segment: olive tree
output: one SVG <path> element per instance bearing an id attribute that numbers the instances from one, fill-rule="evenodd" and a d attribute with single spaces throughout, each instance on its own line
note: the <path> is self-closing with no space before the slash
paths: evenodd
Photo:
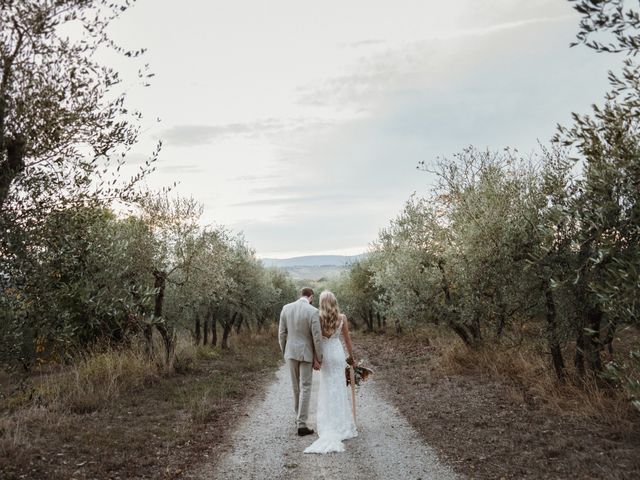
<path id="1" fill-rule="evenodd" d="M 118 344 L 129 341 L 132 335 L 141 330 L 148 318 L 153 292 L 153 285 L 147 273 L 145 262 L 151 258 L 151 237 L 148 230 L 140 221 L 133 218 L 119 219 L 110 209 L 76 208 L 50 214 L 43 225 L 46 242 L 29 249 L 28 262 L 21 263 L 22 277 L 9 276 L 5 280 L 9 285 L 3 290 L 2 302 L 8 306 L 0 312 L 1 323 L 8 330 L 2 337 L 3 350 L 9 356 L 2 359 L 10 363 L 20 362 L 27 369 L 36 359 L 35 347 L 41 350 L 41 354 L 52 359 L 65 360 L 98 341 Z"/>
<path id="2" fill-rule="evenodd" d="M 357 327 L 359 321 L 363 323 L 368 331 L 373 331 L 376 325 L 378 329 L 383 329 L 386 323 L 386 313 L 387 307 L 384 303 L 384 297 L 382 289 L 375 281 L 375 271 L 372 265 L 375 253 L 371 252 L 368 256 L 355 262 L 337 278 L 332 280 L 329 287 L 337 296 L 340 300 L 340 307 L 347 315 L 350 321 Z"/>
<path id="3" fill-rule="evenodd" d="M 117 174 L 108 167 L 109 162 L 121 163 L 125 154 L 137 140 L 140 113 L 126 108 L 124 93 L 118 91 L 121 81 L 120 74 L 112 68 L 99 64 L 95 59 L 98 50 L 109 48 L 126 57 L 138 57 L 143 51 L 132 51 L 116 46 L 107 34 L 108 25 L 130 7 L 130 1 L 115 2 L 80 0 L 3 0 L 0 4 L 0 212 L 19 202 L 22 210 L 56 206 L 60 208 L 69 202 L 77 202 L 80 196 L 94 198 L 97 192 L 106 197 L 120 197 L 149 170 L 150 164 L 142 168 L 140 174 L 117 188 Z M 139 74 L 142 78 L 150 75 L 143 70 Z"/>
<path id="4" fill-rule="evenodd" d="M 78 306 L 93 296 L 87 291 L 80 296 L 80 289 L 55 296 L 46 294 L 64 287 L 73 289 L 79 286 L 70 272 L 82 268 L 84 262 L 99 261 L 91 255 L 98 251 L 115 252 L 110 245 L 82 230 L 87 227 L 102 229 L 113 240 L 117 223 L 104 214 L 115 200 L 129 202 L 145 195 L 135 187 L 141 179 L 152 170 L 157 150 L 132 178 L 125 179 L 120 176 L 120 167 L 137 138 L 140 113 L 126 107 L 120 73 L 96 60 L 96 53 L 104 49 L 110 49 L 125 57 L 136 59 L 143 51 L 127 50 L 115 45 L 107 34 L 108 26 L 130 7 L 131 1 L 77 0 L 1 0 L 0 5 L 0 269 L 3 289 L 0 293 L 0 303 L 10 306 L 1 313 L 13 333 L 23 332 L 22 345 L 32 343 L 28 337 L 43 330 L 38 323 L 46 317 L 68 326 L 66 338 L 78 338 L 81 329 L 91 337 L 89 325 L 97 319 L 89 310 L 84 327 L 62 315 L 54 319 L 53 312 L 67 311 L 71 317 L 79 314 Z M 65 298 L 85 299 L 78 303 L 62 305 Z M 34 303 L 43 310 L 44 317 L 33 315 Z M 59 270 L 47 270 L 55 263 L 70 276 L 64 277 Z M 138 73 L 144 83 L 149 75 L 143 67 Z M 35 291 L 43 293 L 44 297 L 32 297 Z"/>
<path id="5" fill-rule="evenodd" d="M 175 318 L 169 319 L 164 315 L 165 297 L 168 284 L 181 285 L 188 282 L 194 262 L 204 245 L 204 239 L 200 232 L 198 221 L 202 213 L 202 206 L 191 198 L 173 198 L 164 193 L 145 198 L 141 205 L 141 218 L 150 229 L 153 237 L 153 261 L 147 267 L 154 280 L 155 296 L 153 318 L 153 323 L 147 326 L 145 333 L 149 347 L 151 343 L 152 324 L 159 331 L 164 343 L 166 361 L 169 365 L 175 344 Z"/>

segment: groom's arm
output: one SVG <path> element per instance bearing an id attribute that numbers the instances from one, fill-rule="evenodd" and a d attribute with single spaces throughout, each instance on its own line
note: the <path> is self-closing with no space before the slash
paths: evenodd
<path id="1" fill-rule="evenodd" d="M 323 358 L 322 341 L 322 334 L 321 327 L 319 319 L 319 312 L 316 310 L 311 319 L 311 330 L 313 341 L 315 353 L 315 357 L 319 363 L 322 363 Z"/>
<path id="2" fill-rule="evenodd" d="M 285 350 L 287 337 L 287 330 L 286 321 L 284 313 L 284 309 L 280 313 L 279 330 L 278 337 L 281 350 L 283 354 Z"/>

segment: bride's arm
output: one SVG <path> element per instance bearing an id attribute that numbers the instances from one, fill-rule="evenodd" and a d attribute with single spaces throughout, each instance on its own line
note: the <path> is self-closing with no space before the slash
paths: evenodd
<path id="1" fill-rule="evenodd" d="M 346 345 L 348 355 L 352 358 L 354 367 L 356 364 L 355 358 L 353 354 L 353 348 L 350 336 L 349 334 L 348 321 L 345 315 L 343 315 L 342 330 L 342 334 L 344 339 L 345 347 Z"/>

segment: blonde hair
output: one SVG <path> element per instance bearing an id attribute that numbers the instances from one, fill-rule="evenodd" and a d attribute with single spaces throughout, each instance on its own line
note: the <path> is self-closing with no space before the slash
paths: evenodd
<path id="1" fill-rule="evenodd" d="M 319 301 L 319 314 L 321 327 L 323 336 L 330 337 L 338 328 L 340 317 L 340 312 L 337 300 L 335 296 L 332 292 L 326 290 L 321 293 Z"/>

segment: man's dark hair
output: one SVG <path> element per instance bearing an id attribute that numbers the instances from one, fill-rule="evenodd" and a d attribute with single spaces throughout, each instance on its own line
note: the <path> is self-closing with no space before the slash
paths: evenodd
<path id="1" fill-rule="evenodd" d="M 301 296 L 307 297 L 308 298 L 314 295 L 314 292 L 312 288 L 308 287 L 305 287 L 301 289 Z"/>

